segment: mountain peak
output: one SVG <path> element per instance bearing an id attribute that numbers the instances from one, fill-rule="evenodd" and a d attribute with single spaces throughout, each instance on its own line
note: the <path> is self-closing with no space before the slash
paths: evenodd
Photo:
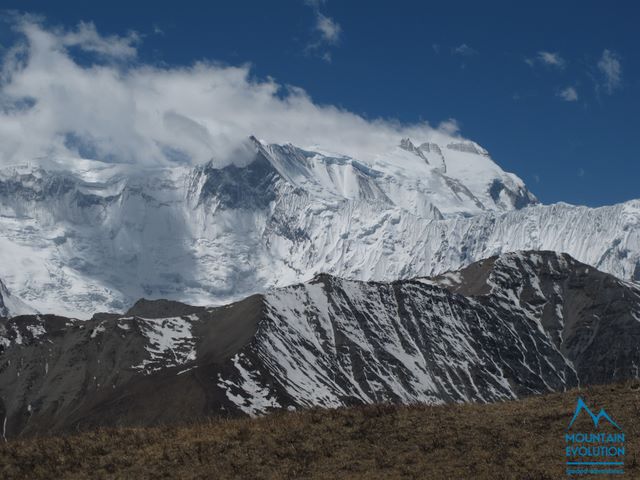
<path id="1" fill-rule="evenodd" d="M 204 307 L 196 307 L 180 302 L 163 299 L 149 300 L 144 298 L 139 300 L 124 314 L 127 316 L 134 316 L 148 318 L 164 318 L 185 316 L 204 311 Z"/>

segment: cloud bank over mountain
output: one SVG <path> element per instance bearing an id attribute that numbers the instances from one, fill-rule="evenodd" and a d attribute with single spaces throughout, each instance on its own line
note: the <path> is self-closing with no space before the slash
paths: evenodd
<path id="1" fill-rule="evenodd" d="M 31 16 L 13 16 L 12 23 L 19 40 L 4 52 L 0 90 L 0 165 L 29 162 L 48 157 L 79 157 L 151 165 L 204 162 L 214 158 L 223 163 L 241 154 L 238 145 L 251 134 L 271 142 L 305 145 L 320 144 L 324 148 L 364 159 L 404 137 L 436 141 L 459 135 L 456 121 L 444 122 L 436 128 L 424 123 L 406 125 L 391 119 L 370 119 L 335 106 L 316 104 L 303 89 L 280 84 L 272 78 L 254 79 L 249 65 L 231 66 L 210 62 L 199 62 L 189 66 L 157 66 L 138 61 L 137 50 L 141 37 L 135 33 L 119 36 L 102 36 L 91 23 L 82 23 L 72 30 L 46 26 L 44 20 Z"/>

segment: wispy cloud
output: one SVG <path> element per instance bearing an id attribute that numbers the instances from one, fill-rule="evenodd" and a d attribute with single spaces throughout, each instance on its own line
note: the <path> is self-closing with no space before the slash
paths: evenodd
<path id="1" fill-rule="evenodd" d="M 612 94 L 614 90 L 618 89 L 621 85 L 622 79 L 622 68 L 619 55 L 612 51 L 605 49 L 602 54 L 602 55 L 597 64 L 597 66 L 603 77 L 603 88 L 607 94 Z"/>
<path id="2" fill-rule="evenodd" d="M 465 43 L 462 43 L 461 45 L 452 48 L 452 53 L 463 56 L 469 56 L 477 54 L 478 52 Z"/>
<path id="3" fill-rule="evenodd" d="M 326 62 L 329 63 L 331 63 L 333 58 L 331 53 L 330 51 L 326 51 L 320 55 L 320 58 Z"/>
<path id="4" fill-rule="evenodd" d="M 322 39 L 326 42 L 330 44 L 335 44 L 339 41 L 341 33 L 341 26 L 334 20 L 318 12 L 317 17 L 316 29 L 320 32 Z"/>
<path id="5" fill-rule="evenodd" d="M 558 52 L 539 51 L 536 56 L 536 60 L 540 63 L 549 66 L 559 68 L 561 69 L 565 67 L 566 62 Z M 530 60 L 529 64 L 532 65 L 534 61 Z"/>
<path id="6" fill-rule="evenodd" d="M 305 4 L 309 6 L 313 9 L 315 17 L 314 34 L 314 40 L 309 43 L 306 48 L 306 53 L 313 53 L 330 64 L 332 59 L 332 55 L 328 47 L 335 46 L 339 43 L 342 33 L 342 28 L 340 24 L 332 18 L 324 14 L 320 11 L 320 7 L 325 4 L 325 0 L 305 0 Z"/>
<path id="7" fill-rule="evenodd" d="M 141 40 L 139 34 L 135 32 L 130 32 L 124 36 L 103 36 L 98 33 L 95 26 L 92 22 L 80 22 L 75 29 L 65 30 L 57 29 L 53 31 L 57 34 L 49 39 L 55 43 L 58 48 L 63 48 L 76 47 L 86 52 L 96 54 L 104 58 L 117 59 L 129 59 L 134 58 L 137 54 L 137 46 Z M 23 27 L 28 33 L 36 35 L 35 26 L 39 19 L 33 16 L 26 16 L 32 23 L 25 23 L 21 20 Z M 45 41 L 44 37 L 38 40 Z"/>
<path id="8" fill-rule="evenodd" d="M 569 86 L 559 92 L 558 91 L 558 96 L 562 98 L 562 99 L 566 101 L 571 102 L 577 101 L 579 97 L 577 91 L 574 87 Z"/>

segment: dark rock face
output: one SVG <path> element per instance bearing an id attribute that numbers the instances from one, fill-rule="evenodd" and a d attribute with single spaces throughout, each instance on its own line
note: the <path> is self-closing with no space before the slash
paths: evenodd
<path id="1" fill-rule="evenodd" d="M 509 190 L 500 179 L 495 179 L 489 187 L 489 193 L 491 197 L 497 204 L 501 204 L 501 195 L 505 195 L 516 209 L 521 209 L 531 205 L 537 204 L 538 200 L 525 188 L 519 188 L 515 190 Z"/>
<path id="2" fill-rule="evenodd" d="M 257 154 L 254 160 L 245 167 L 239 167 L 232 165 L 221 168 L 216 168 L 209 164 L 196 169 L 194 176 L 194 183 L 202 183 L 199 195 L 199 203 L 218 202 L 222 208 L 231 209 L 264 209 L 276 198 L 275 184 L 280 178 L 277 172 L 265 157 L 261 154 Z"/>
<path id="3" fill-rule="evenodd" d="M 6 291 L 4 285 L 0 279 L 0 317 L 4 317 L 8 316 L 8 309 L 5 304 L 4 299 L 4 295 L 3 295 Z"/>
<path id="4" fill-rule="evenodd" d="M 262 414 L 276 409 L 386 402 L 425 402 L 492 401 L 567 389 L 581 384 L 610 382 L 638 377 L 640 328 L 640 288 L 553 252 L 520 252 L 487 259 L 460 270 L 435 277 L 390 283 L 356 282 L 321 274 L 308 283 L 275 290 L 220 308 L 202 308 L 169 301 L 139 301 L 125 315 L 97 314 L 87 322 L 52 315 L 24 316 L 0 320 L 0 409 L 6 410 L 6 437 L 105 425 L 147 425 L 190 420 L 209 415 Z"/>
<path id="5" fill-rule="evenodd" d="M 530 252 L 525 254 L 507 254 L 476 263 L 460 271 L 455 281 L 449 280 L 447 288 L 465 295 L 477 295 L 482 301 L 503 302 L 512 302 L 539 323 L 564 357 L 572 363 L 582 384 L 602 383 L 638 377 L 638 343 L 640 332 L 640 289 L 637 285 L 623 281 L 576 261 L 568 255 L 549 252 Z"/>
<path id="6" fill-rule="evenodd" d="M 180 302 L 161 299 L 155 300 L 140 299 L 126 312 L 125 316 L 135 316 L 149 318 L 162 318 L 186 316 L 206 311 L 204 307 L 191 306 Z"/>
<path id="7" fill-rule="evenodd" d="M 15 179 L 0 180 L 0 196 L 12 198 L 20 198 L 27 201 L 43 201 L 55 197 L 64 195 L 72 191 L 76 185 L 72 179 L 64 175 L 45 175 L 37 177 L 31 174 L 22 175 Z"/>

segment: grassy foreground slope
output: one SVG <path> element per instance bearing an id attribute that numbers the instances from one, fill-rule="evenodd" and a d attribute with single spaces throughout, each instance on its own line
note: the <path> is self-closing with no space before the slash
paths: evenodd
<path id="1" fill-rule="evenodd" d="M 0 478 L 215 478 L 293 478 L 333 479 L 338 478 L 371 479 L 377 478 L 464 479 L 565 479 L 564 436 L 579 395 L 597 412 L 602 406 L 623 427 L 626 437 L 625 474 L 616 478 L 640 478 L 638 455 L 640 444 L 640 384 L 636 382 L 587 388 L 498 404 L 396 407 L 385 405 L 332 410 L 314 410 L 292 413 L 277 413 L 258 419 L 211 420 L 201 424 L 182 427 L 105 429 L 67 436 L 10 440 L 0 447 Z M 582 427 L 589 428 L 589 421 L 583 419 Z"/>

